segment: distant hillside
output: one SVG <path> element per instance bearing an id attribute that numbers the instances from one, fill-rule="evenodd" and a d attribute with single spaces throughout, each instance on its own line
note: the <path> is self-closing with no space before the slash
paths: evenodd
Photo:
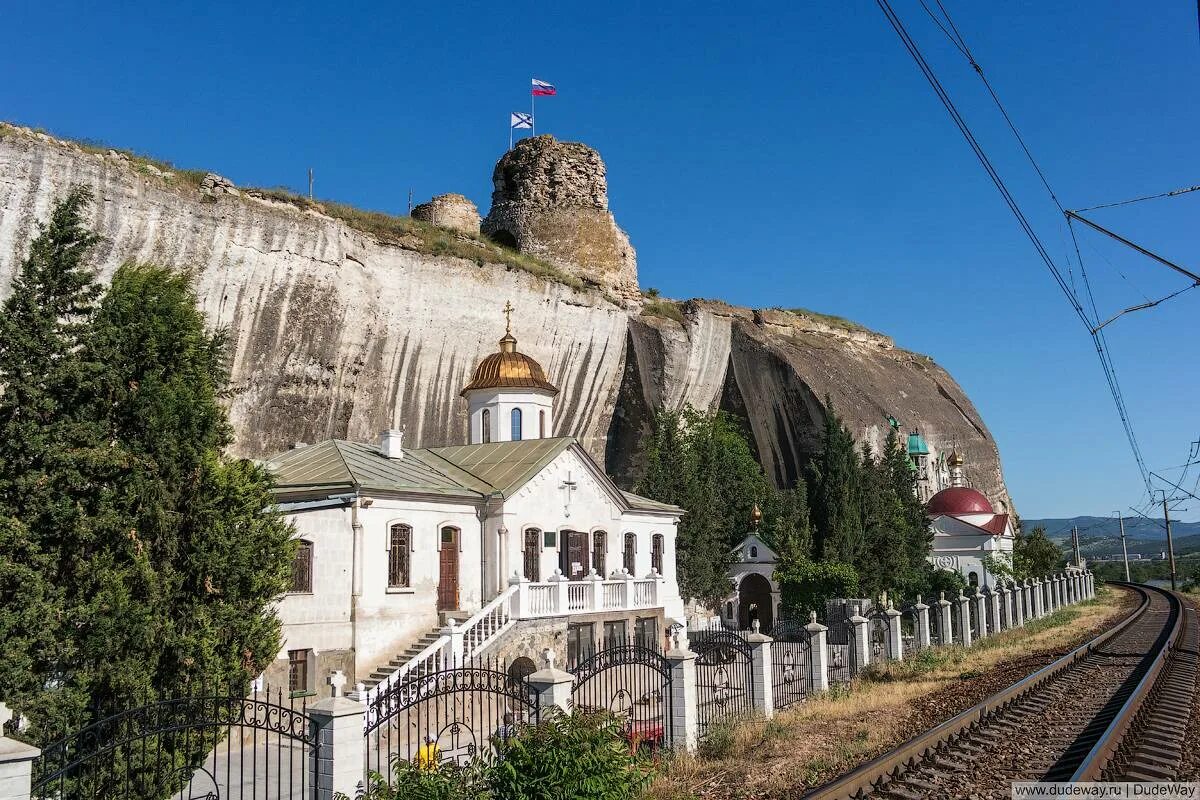
<path id="1" fill-rule="evenodd" d="M 1026 532 L 1040 526 L 1044 528 L 1051 539 L 1066 547 L 1070 546 L 1072 525 L 1078 527 L 1082 554 L 1089 559 L 1120 554 L 1121 550 L 1119 522 L 1115 517 L 1080 516 L 1075 518 L 1021 519 L 1022 527 Z M 1131 555 L 1136 553 L 1146 557 L 1155 557 L 1166 548 L 1165 531 L 1160 520 L 1137 517 L 1124 520 L 1128 550 Z M 1172 521 L 1172 529 L 1176 554 L 1200 553 L 1200 522 L 1182 522 Z"/>

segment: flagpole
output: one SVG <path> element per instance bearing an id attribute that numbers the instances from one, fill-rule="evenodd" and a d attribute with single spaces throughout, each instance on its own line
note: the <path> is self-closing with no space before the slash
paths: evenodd
<path id="1" fill-rule="evenodd" d="M 536 94 L 533 92 L 531 83 L 531 132 L 532 136 L 536 136 L 536 125 L 535 106 Z"/>
<path id="2" fill-rule="evenodd" d="M 513 126 L 510 114 L 510 138 L 508 150 L 511 151 L 513 143 Z"/>

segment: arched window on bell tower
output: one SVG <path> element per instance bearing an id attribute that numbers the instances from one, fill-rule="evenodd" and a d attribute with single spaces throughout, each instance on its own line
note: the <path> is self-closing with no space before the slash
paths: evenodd
<path id="1" fill-rule="evenodd" d="M 513 408 L 511 411 L 511 428 L 510 441 L 520 441 L 522 438 L 522 410 L 519 408 Z"/>

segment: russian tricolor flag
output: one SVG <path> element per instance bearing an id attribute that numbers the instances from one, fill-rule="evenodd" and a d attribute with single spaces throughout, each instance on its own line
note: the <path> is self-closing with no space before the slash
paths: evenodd
<path id="1" fill-rule="evenodd" d="M 556 95 L 556 88 L 550 83 L 534 78 L 532 81 L 532 96 L 552 96 Z"/>

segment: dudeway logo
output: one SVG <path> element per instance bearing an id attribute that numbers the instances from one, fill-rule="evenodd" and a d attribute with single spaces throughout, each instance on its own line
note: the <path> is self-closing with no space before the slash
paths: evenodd
<path id="1" fill-rule="evenodd" d="M 1011 786 L 1011 800 L 1032 800 L 1040 798 L 1087 798 L 1091 799 L 1136 798 L 1175 798 L 1187 800 L 1200 800 L 1200 783 L 1154 782 L 1088 782 L 1070 783 L 1014 782 Z"/>

